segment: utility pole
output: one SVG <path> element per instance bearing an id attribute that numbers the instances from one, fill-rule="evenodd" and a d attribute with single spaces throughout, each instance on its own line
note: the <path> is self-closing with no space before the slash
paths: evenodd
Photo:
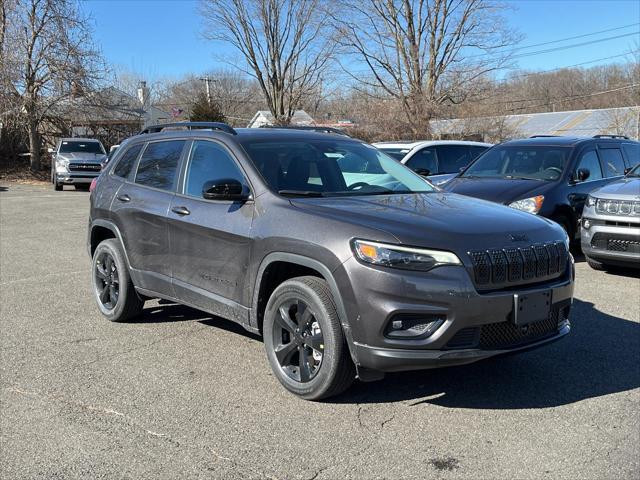
<path id="1" fill-rule="evenodd" d="M 211 79 L 208 75 L 200 79 L 205 82 L 206 93 L 207 97 L 207 101 L 210 106 L 211 102 L 211 98 L 210 85 Z"/>

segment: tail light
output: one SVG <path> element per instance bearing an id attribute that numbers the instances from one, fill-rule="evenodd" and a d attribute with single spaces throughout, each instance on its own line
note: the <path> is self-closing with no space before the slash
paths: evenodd
<path id="1" fill-rule="evenodd" d="M 93 192 L 95 190 L 97 183 L 97 178 L 94 178 L 91 182 L 89 189 L 89 192 Z"/>

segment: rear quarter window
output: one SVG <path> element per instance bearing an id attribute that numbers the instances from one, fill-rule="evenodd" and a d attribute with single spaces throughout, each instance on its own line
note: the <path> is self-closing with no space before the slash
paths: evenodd
<path id="1" fill-rule="evenodd" d="M 128 178 L 131 172 L 137 158 L 142 148 L 143 144 L 139 144 L 131 147 L 122 155 L 114 168 L 113 173 L 115 175 L 122 178 Z"/>

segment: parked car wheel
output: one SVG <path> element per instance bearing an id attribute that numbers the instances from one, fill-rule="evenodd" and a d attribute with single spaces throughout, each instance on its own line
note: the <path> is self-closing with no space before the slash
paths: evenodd
<path id="1" fill-rule="evenodd" d="M 135 290 L 129 274 L 119 241 L 115 239 L 108 239 L 101 242 L 96 249 L 93 256 L 92 273 L 92 286 L 99 310 L 109 320 L 115 322 L 124 321 L 138 315 L 142 310 L 144 303 Z"/>
<path id="2" fill-rule="evenodd" d="M 585 257 L 588 264 L 592 269 L 600 271 L 606 270 L 606 265 L 600 262 L 594 260 L 588 257 Z"/>
<path id="3" fill-rule="evenodd" d="M 355 377 L 355 368 L 351 360 L 341 327 L 333 297 L 327 284 L 323 279 L 307 276 L 290 279 L 278 286 L 271 296 L 266 307 L 263 326 L 264 342 L 268 359 L 273 371 L 278 379 L 287 390 L 308 400 L 318 400 L 339 394 L 351 385 Z"/>
<path id="4" fill-rule="evenodd" d="M 64 186 L 57 181 L 57 176 L 54 171 L 53 173 L 52 171 L 52 181 L 54 188 L 55 191 L 62 191 Z"/>

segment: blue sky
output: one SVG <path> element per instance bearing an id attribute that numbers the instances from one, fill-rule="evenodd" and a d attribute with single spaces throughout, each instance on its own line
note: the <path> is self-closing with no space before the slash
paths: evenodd
<path id="1" fill-rule="evenodd" d="M 178 78 L 187 73 L 197 74 L 217 68 L 230 68 L 216 58 L 222 55 L 230 59 L 235 55 L 233 51 L 202 39 L 197 0 L 83 0 L 84 10 L 93 17 L 96 41 L 110 64 L 133 72 L 149 80 L 164 78 Z M 509 24 L 525 36 L 521 44 L 525 46 L 615 28 L 640 22 L 640 2 L 636 0 L 512 0 L 507 2 L 512 7 L 506 14 Z M 640 27 L 636 26 L 559 43 L 524 49 L 522 53 L 541 50 L 619 35 L 634 34 L 626 37 L 574 48 L 518 59 L 518 67 L 536 70 L 542 70 L 571 65 L 620 54 L 640 48 Z M 622 57 L 598 63 L 626 60 Z"/>

